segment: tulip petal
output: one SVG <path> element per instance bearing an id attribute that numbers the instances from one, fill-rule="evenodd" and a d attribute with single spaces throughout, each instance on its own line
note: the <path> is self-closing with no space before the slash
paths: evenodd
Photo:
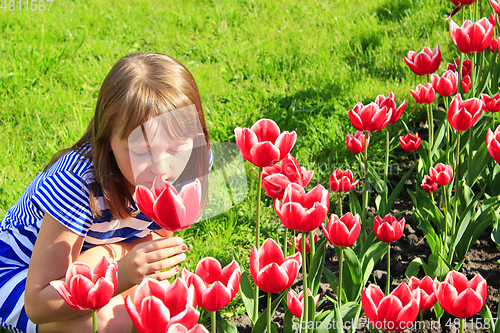
<path id="1" fill-rule="evenodd" d="M 290 132 L 286 131 L 282 133 L 281 133 L 276 140 L 275 145 L 279 150 L 280 151 L 280 155 L 279 159 L 282 160 L 286 155 L 290 153 L 291 149 L 293 148 L 295 144 L 297 139 L 297 135 L 295 131 Z"/>
<path id="2" fill-rule="evenodd" d="M 272 293 L 278 293 L 283 291 L 287 289 L 293 282 L 289 282 L 289 278 L 286 271 L 279 266 L 275 263 L 271 263 L 258 272 L 256 280 L 254 280 L 258 287 L 265 292 Z"/>
<path id="3" fill-rule="evenodd" d="M 56 290 L 60 295 L 66 302 L 69 305 L 74 308 L 78 310 L 84 310 L 85 308 L 80 306 L 80 305 L 74 303 L 73 298 L 71 294 L 66 288 L 66 284 L 62 281 L 56 280 L 58 281 L 51 281 L 50 283 Z"/>
<path id="4" fill-rule="evenodd" d="M 145 216 L 154 221 L 157 222 L 157 218 L 154 212 L 153 208 L 154 200 L 153 195 L 150 190 L 145 187 L 139 184 L 136 188 L 136 204 L 139 209 Z"/>
<path id="5" fill-rule="evenodd" d="M 115 289 L 113 283 L 101 277 L 97 282 L 94 287 L 89 292 L 87 298 L 88 303 L 90 309 L 96 310 L 101 308 L 108 304 L 114 294 Z"/>
<path id="6" fill-rule="evenodd" d="M 253 133 L 254 132 L 259 142 L 268 141 L 274 145 L 277 139 L 280 134 L 280 130 L 278 125 L 273 120 L 264 118 L 257 121 L 250 129 Z"/>
<path id="7" fill-rule="evenodd" d="M 147 331 L 152 332 L 165 332 L 171 317 L 169 309 L 165 306 L 161 300 L 154 296 L 148 296 L 142 301 L 141 307 L 139 311 L 141 315 L 143 326 L 146 326 Z"/>
<path id="8" fill-rule="evenodd" d="M 484 303 L 480 295 L 479 295 L 473 290 L 468 288 L 458 296 L 453 304 L 452 314 L 460 318 L 468 318 L 474 315 L 480 311 L 484 304 Z"/>
<path id="9" fill-rule="evenodd" d="M 242 129 L 238 126 L 235 130 L 235 140 L 238 147 L 244 159 L 252 163 L 253 163 L 252 158 L 250 151 L 259 141 L 255 133 L 247 128 Z"/>
<path id="10" fill-rule="evenodd" d="M 280 161 L 280 151 L 275 145 L 268 141 L 263 141 L 265 142 L 260 142 L 253 146 L 249 153 L 252 157 L 252 163 L 260 167 L 265 167 L 273 165 Z"/>
<path id="11" fill-rule="evenodd" d="M 195 270 L 195 274 L 203 280 L 206 285 L 209 285 L 216 282 L 220 280 L 221 276 L 222 268 L 220 262 L 216 259 L 212 257 L 206 257 L 201 259 L 197 265 Z"/>
<path id="12" fill-rule="evenodd" d="M 190 329 L 194 327 L 197 323 L 200 316 L 200 312 L 195 309 L 194 307 L 190 306 L 188 306 L 181 312 L 176 315 L 171 317 L 169 324 L 168 322 L 167 330 L 171 327 L 176 324 L 181 324 L 188 329 Z"/>
<path id="13" fill-rule="evenodd" d="M 127 295 L 125 299 L 125 307 L 132 321 L 135 328 L 140 332 L 145 332 L 145 329 L 143 325 L 141 316 L 138 311 L 136 307 L 132 302 L 129 295 Z"/>

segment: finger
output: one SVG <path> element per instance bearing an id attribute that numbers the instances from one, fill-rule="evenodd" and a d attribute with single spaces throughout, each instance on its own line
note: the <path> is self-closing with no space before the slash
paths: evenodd
<path id="1" fill-rule="evenodd" d="M 159 281 L 163 281 L 168 279 L 174 276 L 179 272 L 179 268 L 177 267 L 175 267 L 167 271 L 157 272 L 148 276 L 146 277 L 155 279 Z"/>
<path id="2" fill-rule="evenodd" d="M 153 263 L 148 265 L 148 275 L 154 274 L 159 272 L 170 268 L 182 262 L 186 259 L 186 255 L 183 253 L 163 260 L 157 261 Z"/>
<path id="3" fill-rule="evenodd" d="M 144 247 L 141 249 L 145 252 L 150 252 L 179 245 L 183 243 L 183 239 L 180 237 L 172 237 L 170 238 L 163 238 L 157 239 L 150 241 L 144 243 Z"/>
<path id="4" fill-rule="evenodd" d="M 184 252 L 187 251 L 188 248 L 186 244 L 184 244 L 177 246 L 173 247 L 160 249 L 155 251 L 145 253 L 145 258 L 147 263 L 151 263 L 165 259 Z"/>

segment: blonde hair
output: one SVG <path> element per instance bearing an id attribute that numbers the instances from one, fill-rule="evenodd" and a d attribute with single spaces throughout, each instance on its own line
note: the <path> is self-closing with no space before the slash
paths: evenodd
<path id="1" fill-rule="evenodd" d="M 148 120 L 165 113 L 192 105 L 196 107 L 195 112 L 173 112 L 166 125 L 172 137 L 181 139 L 194 136 L 194 147 L 186 167 L 175 183 L 176 187 L 202 176 L 203 200 L 205 206 L 208 189 L 208 178 L 203 176 L 207 174 L 209 165 L 209 138 L 197 85 L 191 73 L 175 59 L 165 55 L 153 53 L 127 55 L 118 61 L 104 80 L 99 93 L 94 116 L 90 122 L 85 134 L 70 148 L 62 150 L 55 154 L 45 169 L 46 170 L 63 155 L 70 151 L 75 151 L 92 160 L 93 166 L 91 171 L 93 182 L 90 187 L 90 207 L 94 216 L 99 217 L 101 212 L 97 205 L 98 190 L 101 189 L 103 197 L 114 218 L 128 218 L 136 214 L 128 209 L 132 199 L 126 185 L 126 181 L 117 165 L 110 147 L 111 136 L 116 132 L 123 141 L 135 129 Z M 197 124 L 200 135 L 193 133 L 193 124 Z M 184 108 L 189 111 L 194 108 Z M 90 150 L 85 149 L 90 145 Z"/>

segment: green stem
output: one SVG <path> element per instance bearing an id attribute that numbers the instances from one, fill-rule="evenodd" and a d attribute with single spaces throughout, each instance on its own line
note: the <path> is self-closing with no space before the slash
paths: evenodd
<path id="1" fill-rule="evenodd" d="M 389 295 L 390 291 L 390 244 L 391 243 L 387 244 L 387 271 L 386 288 L 386 296 Z"/>
<path id="2" fill-rule="evenodd" d="M 460 318 L 460 332 L 463 333 L 464 331 L 464 319 L 462 318 Z"/>
<path id="3" fill-rule="evenodd" d="M 271 295 L 272 295 L 271 293 L 267 293 L 267 332 L 272 332 L 271 327 Z"/>
<path id="4" fill-rule="evenodd" d="M 289 228 L 285 227 L 284 238 L 284 257 L 287 257 L 288 243 L 287 241 L 288 237 L 288 229 Z M 294 246 L 293 244 L 292 246 Z"/>
<path id="5" fill-rule="evenodd" d="M 445 125 L 445 131 L 446 145 L 445 149 L 446 155 L 446 164 L 450 165 L 449 164 L 449 148 L 450 144 L 449 129 L 449 122 L 445 120 L 444 119 Z M 449 97 L 443 97 L 445 106 L 446 113 L 449 109 Z"/>
<path id="6" fill-rule="evenodd" d="M 340 247 L 339 260 L 339 281 L 337 297 L 338 299 L 338 303 L 339 309 L 340 309 L 342 305 L 341 296 L 342 292 L 343 272 L 343 252 L 344 248 L 342 247 Z"/>
<path id="7" fill-rule="evenodd" d="M 368 156 L 367 152 L 368 146 L 368 137 L 369 133 L 365 133 L 365 139 L 364 160 L 364 173 L 365 179 L 362 190 L 362 200 L 363 204 L 362 211 L 362 216 L 361 220 L 362 224 L 362 230 L 364 231 L 366 227 L 366 215 L 368 208 L 368 188 L 369 184 L 368 179 Z"/>
<path id="8" fill-rule="evenodd" d="M 315 249 L 314 234 L 314 230 L 310 232 L 309 231 L 310 247 L 310 261 L 311 263 L 313 259 L 315 254 Z M 306 241 L 306 239 L 303 239 L 304 244 Z"/>
<path id="9" fill-rule="evenodd" d="M 343 200 L 344 196 L 345 195 L 341 194 L 339 196 L 339 215 L 338 213 L 339 218 L 342 217 Z"/>
<path id="10" fill-rule="evenodd" d="M 260 248 L 260 204 L 261 198 L 262 178 L 263 168 L 259 166 L 258 177 L 258 187 L 257 191 L 256 210 L 256 217 L 255 240 L 255 246 L 257 250 Z M 257 323 L 256 322 L 258 318 L 259 298 L 259 287 L 255 284 L 254 295 L 254 312 L 253 323 Z"/>
<path id="11" fill-rule="evenodd" d="M 93 333 L 97 333 L 97 310 L 92 310 L 92 315 L 93 329 Z"/>
<path id="12" fill-rule="evenodd" d="M 433 115 L 432 104 L 427 104 L 428 114 L 428 122 L 429 130 L 428 128 L 429 136 L 429 158 L 430 164 L 429 164 L 431 167 L 433 162 L 432 157 L 432 151 L 434 143 L 434 126 Z M 427 82 L 430 82 L 430 76 L 431 75 L 427 74 Z"/>
<path id="13" fill-rule="evenodd" d="M 445 248 L 445 250 L 447 246 L 448 232 L 448 225 L 447 221 L 448 207 L 448 203 L 447 196 L 448 198 L 446 186 L 444 186 L 442 187 L 443 191 L 444 205 L 444 209 L 445 231 L 443 239 L 443 245 Z"/>
<path id="14" fill-rule="evenodd" d="M 208 311 L 210 312 L 211 320 L 211 332 L 213 333 L 217 333 L 216 320 L 216 311 Z"/>
<path id="15" fill-rule="evenodd" d="M 257 191 L 256 212 L 256 226 L 255 245 L 258 250 L 260 246 L 260 206 L 261 196 L 262 180 L 263 168 L 259 166 L 258 177 L 258 187 Z"/>
<path id="16" fill-rule="evenodd" d="M 459 157 L 460 147 L 460 142 L 461 134 L 458 130 L 457 133 L 457 141 L 456 154 L 455 169 L 454 173 L 455 179 L 454 184 L 455 196 L 457 195 L 458 185 L 460 176 L 459 169 L 460 155 Z M 455 204 L 453 217 L 452 224 L 452 235 L 455 234 L 455 227 L 458 210 L 457 211 L 458 206 L 457 202 L 459 198 L 455 198 Z"/>
<path id="17" fill-rule="evenodd" d="M 304 303 L 303 307 L 302 320 L 305 324 L 305 333 L 308 333 L 308 299 L 309 295 L 308 294 L 307 277 L 306 256 L 306 250 L 305 241 L 303 241 L 302 244 L 302 264 L 303 286 Z M 304 240 L 306 236 L 306 232 L 302 232 L 302 237 Z"/>
<path id="18" fill-rule="evenodd" d="M 388 186 L 387 188 L 388 182 L 388 174 L 389 154 L 389 147 L 390 141 L 389 134 L 389 130 L 386 126 L 386 146 L 385 157 L 384 176 L 384 183 L 385 199 L 386 203 L 388 199 Z"/>

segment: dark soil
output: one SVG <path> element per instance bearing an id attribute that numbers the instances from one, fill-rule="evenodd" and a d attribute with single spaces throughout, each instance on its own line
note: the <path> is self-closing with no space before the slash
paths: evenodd
<path id="1" fill-rule="evenodd" d="M 408 282 L 405 273 L 408 264 L 416 257 L 423 258 L 426 263 L 431 251 L 421 231 L 417 228 L 412 216 L 411 201 L 403 198 L 404 202 L 397 202 L 393 209 L 394 213 L 405 211 L 403 215 L 407 222 L 404 234 L 401 239 L 391 244 L 391 291 L 402 282 Z M 492 312 L 495 319 L 499 301 L 500 272 L 497 261 L 500 257 L 500 253 L 490 237 L 491 229 L 487 229 L 472 246 L 460 271 L 466 275 L 469 279 L 478 273 L 486 279 L 488 284 L 488 291 L 487 304 Z M 437 321 L 432 311 L 425 311 L 422 324 L 423 332 L 459 332 L 459 329 L 455 328 L 453 324 L 456 318 L 446 313 Z M 386 262 L 385 257 L 375 266 L 370 282 L 372 283 L 376 280 L 377 284 L 381 286 L 383 290 L 386 282 Z M 328 243 L 326 253 L 325 266 L 337 275 L 339 267 L 337 258 L 333 246 Z M 484 321 L 480 315 L 469 318 L 465 332 L 489 332 L 489 330 L 479 327 L 484 326 Z M 251 320 L 245 315 L 228 319 L 238 327 L 238 331 L 244 333 L 251 333 Z M 324 276 L 320 288 L 320 294 L 336 299 L 335 295 Z M 278 330 L 282 332 L 281 326 L 284 314 L 284 308 L 280 306 L 272 319 L 278 324 Z M 317 310 L 332 308 L 332 304 L 326 300 Z M 369 332 L 368 327 L 360 327 L 356 332 Z M 294 286 L 301 288 L 301 282 L 298 278 Z M 422 278 L 425 274 L 421 268 L 418 278 Z M 261 304 L 261 313 L 265 308 L 265 304 Z"/>

